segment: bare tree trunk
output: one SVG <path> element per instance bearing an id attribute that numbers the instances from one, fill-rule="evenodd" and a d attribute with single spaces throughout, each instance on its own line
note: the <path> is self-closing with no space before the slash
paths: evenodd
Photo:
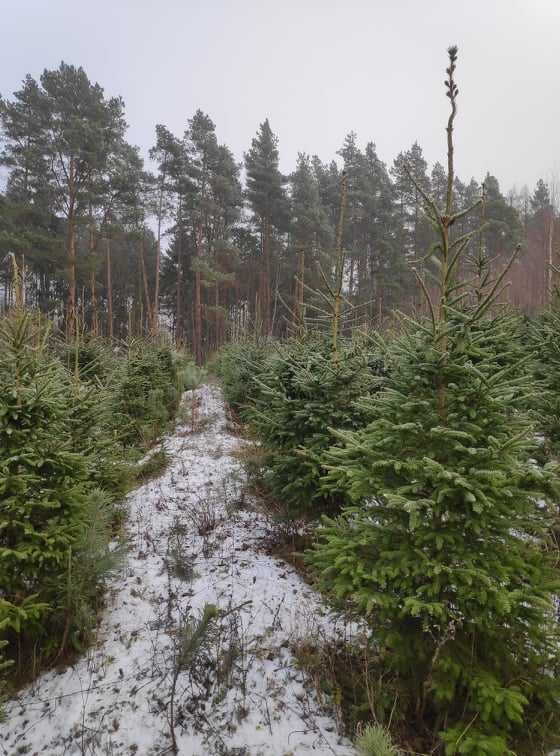
<path id="1" fill-rule="evenodd" d="M 263 225 L 263 262 L 264 266 L 262 282 L 262 292 L 261 297 L 262 305 L 263 329 L 266 336 L 270 335 L 271 329 L 271 226 L 269 218 L 265 218 Z"/>
<path id="2" fill-rule="evenodd" d="M 69 200 L 67 222 L 67 232 L 66 245 L 68 265 L 68 291 L 66 325 L 66 332 L 68 340 L 74 338 L 76 331 L 76 259 L 75 236 L 75 174 L 74 159 L 71 158 L 69 166 L 68 182 L 69 188 Z"/>
<path id="3" fill-rule="evenodd" d="M 160 283 L 161 247 L 161 234 L 163 218 L 163 204 L 165 185 L 167 162 L 165 160 L 162 170 L 162 175 L 158 202 L 157 223 L 157 239 L 155 269 L 155 277 L 154 298 L 151 327 L 154 334 L 159 330 L 159 305 Z"/>
<path id="4" fill-rule="evenodd" d="M 144 253 L 145 251 L 145 242 L 143 234 L 140 239 L 139 248 L 139 255 L 145 302 L 148 326 L 151 333 L 153 329 L 152 320 L 153 313 L 150 301 L 148 284 Z"/>
<path id="5" fill-rule="evenodd" d="M 23 253 L 20 256 L 20 297 L 21 305 L 24 309 L 26 305 L 26 289 L 25 285 L 26 279 L 25 256 Z"/>
<path id="6" fill-rule="evenodd" d="M 350 258 L 349 282 L 348 287 L 348 294 L 349 298 L 353 296 L 354 292 L 354 280 L 355 260 L 353 254 Z"/>
<path id="7" fill-rule="evenodd" d="M 343 174 L 341 185 L 341 193 L 339 217 L 336 237 L 335 270 L 332 309 L 333 314 L 332 319 L 332 358 L 334 362 L 338 362 L 338 348 L 342 311 L 342 294 L 344 273 L 345 259 L 343 244 L 343 235 L 347 196 L 347 179 L 346 174 Z"/>
<path id="8" fill-rule="evenodd" d="M 111 251 L 110 238 L 108 235 L 106 241 L 106 269 L 107 277 L 107 298 L 108 302 L 107 306 L 108 314 L 107 313 L 108 321 L 108 338 L 113 339 L 113 303 L 112 280 Z"/>
<path id="9" fill-rule="evenodd" d="M 193 350 L 195 359 L 198 364 L 202 364 L 202 310 L 201 287 L 201 275 L 198 266 L 195 270 L 195 288 L 194 307 Z M 199 260 L 202 241 L 202 225 L 199 224 L 196 231 L 195 252 L 195 258 Z"/>
<path id="10" fill-rule="evenodd" d="M 305 314 L 304 291 L 305 261 L 305 249 L 303 245 L 302 246 L 299 253 L 298 269 L 297 292 L 297 303 L 298 327 L 303 332 L 305 328 Z"/>
<path id="11" fill-rule="evenodd" d="M 74 338 L 76 331 L 76 285 L 75 242 L 75 235 L 74 220 L 73 216 L 68 221 L 67 241 L 68 259 L 68 291 L 67 314 L 67 328 L 66 326 L 67 338 L 70 340 Z"/>
<path id="12" fill-rule="evenodd" d="M 554 224 L 554 207 L 551 206 L 550 211 L 550 215 L 548 227 L 547 252 L 546 283 L 546 302 L 549 306 L 552 302 L 553 294 L 552 286 L 553 274 L 553 246 Z"/>
<path id="13" fill-rule="evenodd" d="M 262 326 L 261 303 L 261 299 L 258 289 L 255 293 L 255 304 L 254 309 L 255 313 L 254 332 L 255 337 L 256 335 L 262 332 Z"/>
<path id="14" fill-rule="evenodd" d="M 176 341 L 177 345 L 181 345 L 184 340 L 183 305 L 183 236 L 181 213 L 181 200 L 179 201 L 178 224 L 178 236 L 177 259 L 176 308 Z"/>
<path id="15" fill-rule="evenodd" d="M 90 276 L 90 291 L 92 311 L 91 320 L 91 333 L 95 338 L 98 334 L 98 318 L 97 305 L 96 286 L 94 261 L 95 247 L 95 230 L 93 222 L 92 211 L 91 205 L 90 204 L 89 217 L 89 253 L 91 269 Z"/>

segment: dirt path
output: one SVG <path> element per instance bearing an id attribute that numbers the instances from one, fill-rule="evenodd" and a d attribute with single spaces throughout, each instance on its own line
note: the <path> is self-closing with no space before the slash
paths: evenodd
<path id="1" fill-rule="evenodd" d="M 244 473 L 232 452 L 242 443 L 227 430 L 223 402 L 218 388 L 205 385 L 194 393 L 199 402 L 199 430 L 195 433 L 180 425 L 164 444 L 172 461 L 164 474 L 129 495 L 129 549 L 123 566 L 111 583 L 107 609 L 102 617 L 97 644 L 71 668 L 44 674 L 16 700 L 8 703 L 8 722 L 1 727 L 0 755 L 45 754 L 49 756 L 138 754 L 144 756 L 177 752 L 186 756 L 284 756 L 306 754 L 346 756 L 354 753 L 350 743 L 338 735 L 336 722 L 319 703 L 303 673 L 297 667 L 289 648 L 290 642 L 311 632 L 330 636 L 347 632 L 343 622 L 327 613 L 318 596 L 285 564 L 262 553 L 256 546 L 267 525 L 264 517 L 245 506 L 241 495 Z M 209 621 L 205 632 L 201 623 L 205 605 Z"/>

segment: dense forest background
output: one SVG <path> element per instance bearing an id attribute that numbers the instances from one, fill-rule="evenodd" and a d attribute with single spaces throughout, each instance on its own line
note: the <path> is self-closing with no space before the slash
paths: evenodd
<path id="1" fill-rule="evenodd" d="M 447 173 L 441 163 L 429 166 L 418 143 L 400 152 L 389 167 L 379 158 L 372 140 L 362 147 L 355 132 L 349 133 L 335 158 L 325 164 L 318 156 L 299 153 L 295 171 L 286 177 L 279 169 L 279 143 L 267 118 L 261 123 L 240 164 L 227 145 L 219 144 L 212 118 L 198 109 L 187 122 L 184 134 L 174 135 L 162 124 L 157 125 L 148 170 L 137 148 L 127 143 L 124 104 L 120 98 L 107 98 L 102 87 L 90 81 L 83 69 L 62 63 L 57 70 L 45 70 L 39 82 L 28 75 L 15 95 L 0 101 L 0 119 L 5 190 L 0 196 L 0 311 L 19 298 L 52 317 L 70 338 L 78 334 L 119 338 L 168 331 L 178 344 L 187 346 L 199 362 L 224 343 L 245 333 L 283 335 L 292 323 L 304 320 L 309 293 L 321 286 L 321 272 L 333 248 L 340 203 L 341 172 L 345 172 L 348 190 L 343 239 L 347 252 L 344 275 L 345 295 L 354 307 L 354 322 L 380 322 L 395 308 L 419 310 L 422 300 L 411 262 L 419 264 L 433 242 L 431 225 L 424 215 L 418 184 L 443 204 Z M 520 243 L 522 251 L 508 275 L 511 284 L 504 296 L 511 303 L 530 313 L 546 305 L 552 296 L 555 256 L 560 234 L 554 182 L 503 194 L 497 178 L 489 173 L 480 180 L 454 180 L 458 209 L 483 196 L 479 217 L 461 221 L 461 235 L 485 223 L 473 246 L 483 247 L 490 265 L 500 266 Z"/>

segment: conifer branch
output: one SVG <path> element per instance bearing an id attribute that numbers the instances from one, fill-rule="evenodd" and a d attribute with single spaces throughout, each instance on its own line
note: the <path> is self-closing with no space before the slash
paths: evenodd
<path id="1" fill-rule="evenodd" d="M 453 240 L 450 245 L 450 250 L 454 248 L 465 241 L 470 241 L 473 237 L 481 232 L 488 224 L 483 224 L 475 229 L 460 236 Z M 476 208 L 476 205 L 471 206 Z"/>
<path id="2" fill-rule="evenodd" d="M 488 308 L 498 297 L 502 290 L 497 295 L 496 293 L 499 288 L 501 283 L 517 257 L 521 249 L 521 245 L 519 243 L 502 271 L 494 283 L 490 291 L 477 308 L 475 312 L 470 319 L 471 323 L 475 323 Z"/>
<path id="3" fill-rule="evenodd" d="M 468 207 L 458 212 L 453 214 L 451 217 L 452 222 L 454 223 L 473 212 L 483 201 L 481 197 Z M 479 229 L 474 232 L 476 233 Z"/>
<path id="4" fill-rule="evenodd" d="M 417 270 L 414 267 L 413 271 L 422 289 L 428 304 L 434 335 L 436 330 L 436 318 L 435 309 L 431 299 L 430 295 L 423 279 L 419 274 Z"/>

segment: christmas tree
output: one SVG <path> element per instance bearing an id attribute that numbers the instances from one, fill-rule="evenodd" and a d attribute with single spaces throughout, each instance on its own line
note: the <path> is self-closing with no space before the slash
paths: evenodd
<path id="1" fill-rule="evenodd" d="M 417 750 L 445 747 L 445 753 L 496 756 L 512 753 L 534 754 L 559 741 L 558 685 L 553 676 L 558 669 L 558 635 L 553 596 L 558 585 L 557 553 L 550 542 L 550 495 L 555 481 L 531 462 L 531 424 L 512 405 L 527 387 L 527 381 L 505 355 L 504 319 L 487 316 L 501 291 L 505 271 L 487 284 L 480 300 L 457 275 L 460 261 L 477 231 L 454 235 L 455 223 L 479 205 L 457 212 L 454 208 L 453 132 L 458 91 L 454 77 L 458 49 L 450 48 L 445 89 L 452 109 L 447 125 L 448 161 L 447 184 L 443 209 L 417 184 L 438 239 L 431 262 L 432 282 L 419 278 L 430 316 L 426 322 L 407 320 L 404 332 L 392 346 L 393 360 L 384 390 L 369 400 L 376 419 L 361 430 L 336 433 L 340 444 L 330 451 L 325 485 L 346 492 L 354 503 L 338 519 L 325 519 L 318 545 L 309 557 L 327 587 L 368 616 L 379 651 L 385 694 L 377 700 L 379 718 L 397 702 L 391 723 L 415 735 L 406 742 Z"/>

